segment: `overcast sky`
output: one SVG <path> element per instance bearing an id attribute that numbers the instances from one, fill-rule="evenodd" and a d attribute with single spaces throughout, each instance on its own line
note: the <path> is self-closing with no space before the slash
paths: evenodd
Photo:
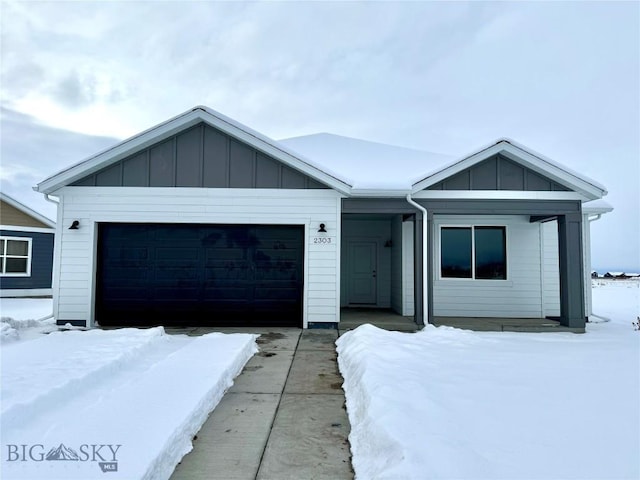
<path id="1" fill-rule="evenodd" d="M 511 138 L 604 184 L 610 192 L 606 199 L 616 210 L 593 224 L 593 265 L 601 270 L 640 270 L 640 2 L 438 2 L 224 3 L 202 2 L 1 2 L 2 190 L 52 217 L 54 208 L 29 189 L 47 176 L 111 144 L 198 105 L 206 105 L 275 139 L 320 132 L 326 132 L 460 156 L 501 137 Z"/>

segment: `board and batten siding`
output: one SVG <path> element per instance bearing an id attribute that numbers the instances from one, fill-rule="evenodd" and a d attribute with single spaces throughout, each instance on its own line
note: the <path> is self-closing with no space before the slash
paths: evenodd
<path id="1" fill-rule="evenodd" d="M 58 248 L 60 253 L 54 289 L 57 293 L 53 312 L 58 320 L 88 321 L 93 324 L 97 243 L 97 225 L 101 222 L 124 223 L 260 224 L 305 225 L 306 241 L 304 248 L 304 274 L 303 323 L 306 328 L 308 322 L 337 322 L 339 318 L 339 284 L 340 193 L 326 189 L 291 190 L 259 189 L 232 189 L 105 187 L 65 187 L 55 194 L 60 197 L 60 221 L 62 225 Z M 327 233 L 323 235 L 331 239 L 330 243 L 314 243 L 320 222 L 325 224 Z M 76 220 L 80 222 L 79 230 L 70 230 L 66 227 Z"/>
<path id="2" fill-rule="evenodd" d="M 454 215 L 450 216 L 436 215 L 434 219 L 434 286 L 433 299 L 434 315 L 448 317 L 477 317 L 540 318 L 542 314 L 541 262 L 540 223 L 530 223 L 529 216 L 492 216 L 486 215 L 470 216 Z M 507 280 L 440 279 L 440 226 L 505 226 L 507 241 Z"/>

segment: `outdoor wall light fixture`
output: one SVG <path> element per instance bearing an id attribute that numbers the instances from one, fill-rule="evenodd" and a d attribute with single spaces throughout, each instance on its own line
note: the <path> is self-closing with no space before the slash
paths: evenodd
<path id="1" fill-rule="evenodd" d="M 318 226 L 320 227 L 318 231 L 320 233 L 327 233 L 326 228 L 325 230 L 325 225 L 326 224 L 322 223 Z"/>
<path id="2" fill-rule="evenodd" d="M 387 240 L 384 245 L 385 248 L 391 248 L 393 245 L 392 240 Z"/>
<path id="3" fill-rule="evenodd" d="M 69 228 L 69 230 L 75 230 L 79 229 L 80 222 L 78 220 L 74 220 Z"/>

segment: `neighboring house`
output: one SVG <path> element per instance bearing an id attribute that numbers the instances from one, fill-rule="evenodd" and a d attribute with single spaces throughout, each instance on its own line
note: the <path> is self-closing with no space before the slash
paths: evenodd
<path id="1" fill-rule="evenodd" d="M 604 278 L 608 278 L 624 280 L 640 277 L 640 274 L 636 273 L 618 272 L 607 272 L 604 274 Z"/>
<path id="2" fill-rule="evenodd" d="M 597 271 L 592 271 L 591 273 L 591 277 L 592 279 L 596 279 L 599 278 L 599 275 Z"/>
<path id="3" fill-rule="evenodd" d="M 52 277 L 55 223 L 4 193 L 0 192 L 0 297 L 52 296 Z"/>
<path id="4" fill-rule="evenodd" d="M 325 134 L 276 142 L 206 107 L 196 107 L 42 181 L 36 190 L 59 198 L 57 253 L 55 265 L 54 308 L 58 323 L 92 324 L 206 324 L 292 326 L 306 327 L 336 325 L 343 307 L 389 308 L 421 324 L 437 317 L 558 317 L 563 325 L 583 329 L 589 310 L 589 222 L 612 208 L 598 203 L 591 212 L 586 203 L 607 195 L 605 187 L 505 138 L 455 161 L 445 156 Z"/>

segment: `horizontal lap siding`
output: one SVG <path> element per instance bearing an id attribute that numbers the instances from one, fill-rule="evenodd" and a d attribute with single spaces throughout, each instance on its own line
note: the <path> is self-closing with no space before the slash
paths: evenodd
<path id="1" fill-rule="evenodd" d="M 31 238 L 31 271 L 29 276 L 6 276 L 0 277 L 0 289 L 9 290 L 50 289 L 52 285 L 53 253 L 54 241 L 54 233 L 33 232 L 8 230 L 0 230 L 0 236 L 15 237 L 27 239 Z"/>
<path id="2" fill-rule="evenodd" d="M 63 229 L 60 244 L 61 261 L 59 269 L 57 318 L 65 320 L 85 320 L 92 317 L 97 227 L 98 222 L 131 223 L 192 223 L 215 224 L 276 224 L 309 225 L 305 246 L 306 318 L 308 322 L 337 322 L 337 278 L 339 254 L 337 233 L 339 226 L 339 194 L 331 190 L 283 190 L 231 189 L 104 187 L 67 187 L 61 191 L 63 225 L 70 225 L 73 220 L 80 221 L 80 230 Z M 312 244 L 320 223 L 324 223 L 333 243 L 317 245 Z"/>
<path id="3" fill-rule="evenodd" d="M 536 223 L 529 223 L 529 216 L 436 216 L 434 220 L 435 231 L 434 258 L 434 316 L 500 317 L 537 318 L 542 317 L 540 225 Z M 476 225 L 507 226 L 507 280 L 475 280 L 439 279 L 439 254 L 440 248 L 439 229 L 440 225 Z"/>

